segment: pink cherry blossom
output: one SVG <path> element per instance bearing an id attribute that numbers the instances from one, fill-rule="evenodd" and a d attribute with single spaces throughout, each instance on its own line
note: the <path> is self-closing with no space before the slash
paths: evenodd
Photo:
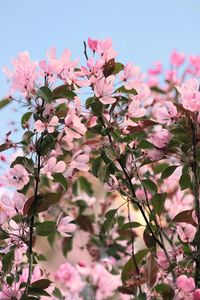
<path id="1" fill-rule="evenodd" d="M 65 288 L 69 291 L 74 294 L 81 292 L 84 287 L 84 283 L 81 279 L 80 274 L 79 276 L 78 272 L 75 267 L 68 263 L 64 263 L 63 265 L 62 263 L 56 271 L 54 276 L 56 281 L 58 281 L 62 284 L 63 284 Z"/>
<path id="2" fill-rule="evenodd" d="M 195 55 L 191 55 L 189 58 L 189 60 L 191 64 L 192 68 L 188 70 L 190 71 L 189 72 L 197 76 L 200 76 L 200 57 L 199 55 L 193 56 Z"/>
<path id="3" fill-rule="evenodd" d="M 166 147 L 169 142 L 171 138 L 171 135 L 167 129 L 162 129 L 158 131 L 149 138 L 149 141 L 157 147 L 159 148 L 163 148 Z"/>
<path id="4" fill-rule="evenodd" d="M 113 48 L 112 45 L 112 39 L 110 38 L 103 40 L 98 40 L 97 45 L 97 47 L 96 52 L 100 54 L 101 54 L 102 58 L 106 61 L 110 61 L 109 60 L 116 57 L 117 53 Z"/>
<path id="5" fill-rule="evenodd" d="M 150 149 L 150 150 L 145 152 L 146 156 L 151 160 L 160 160 L 162 157 L 163 159 L 164 153 L 162 150 L 154 149 Z"/>
<path id="6" fill-rule="evenodd" d="M 49 179 L 53 179 L 54 178 L 50 175 L 53 173 L 60 173 L 64 172 L 64 171 L 66 167 L 66 163 L 65 165 L 64 161 L 58 161 L 58 163 L 56 157 L 52 157 L 48 159 L 44 166 L 41 170 L 41 174 L 46 174 Z"/>
<path id="7" fill-rule="evenodd" d="M 72 220 L 74 219 L 69 216 L 68 216 L 61 218 L 62 216 L 62 214 L 61 214 L 57 221 L 57 231 L 63 236 L 68 237 L 72 235 L 70 233 L 74 232 L 76 228 L 76 225 L 70 222 L 74 221 Z"/>
<path id="8" fill-rule="evenodd" d="M 98 116 L 97 118 L 97 116 L 94 116 L 90 117 L 87 121 L 87 127 L 90 128 L 91 128 L 97 125 Z"/>
<path id="9" fill-rule="evenodd" d="M 193 293 L 193 300 L 200 300 L 200 289 L 196 289 Z"/>
<path id="10" fill-rule="evenodd" d="M 163 250 L 158 250 L 156 254 L 158 263 L 159 267 L 160 265 L 163 269 L 167 269 L 169 265 L 169 263 L 167 258 Z"/>
<path id="11" fill-rule="evenodd" d="M 126 64 L 123 71 L 121 73 L 120 71 L 120 76 L 121 80 L 125 82 L 124 85 L 125 88 L 129 90 L 129 89 L 133 88 L 132 87 L 133 82 L 140 80 L 141 76 L 141 71 L 139 67 L 137 66 L 132 66 L 134 65 L 130 62 Z"/>
<path id="12" fill-rule="evenodd" d="M 0 292 L 0 299 L 5 300 L 9 300 L 13 299 L 20 300 L 22 295 L 22 291 L 20 289 L 20 282 L 14 282 L 11 286 L 7 284 L 3 284 L 2 288 Z"/>
<path id="13" fill-rule="evenodd" d="M 154 68 L 152 68 L 148 70 L 148 74 L 153 75 L 157 75 L 161 73 L 162 71 L 162 63 L 159 61 L 155 61 L 154 64 Z"/>
<path id="14" fill-rule="evenodd" d="M 179 289 L 185 292 L 190 292 L 194 290 L 195 288 L 195 283 L 193 278 L 192 277 L 188 277 L 185 275 L 180 275 L 176 280 L 176 284 Z"/>
<path id="15" fill-rule="evenodd" d="M 9 170 L 9 173 L 7 181 L 8 181 L 9 185 L 16 187 L 19 190 L 23 189 L 23 188 L 27 183 L 28 185 L 29 179 L 29 175 L 27 171 L 22 165 L 18 164 L 17 163 L 14 167 Z"/>
<path id="16" fill-rule="evenodd" d="M 199 84 L 198 80 L 194 78 L 190 78 L 184 83 L 180 86 L 177 86 L 177 89 L 180 94 L 181 94 L 182 104 L 184 108 L 193 112 L 196 111 L 200 111 L 200 99 Z"/>
<path id="17" fill-rule="evenodd" d="M 142 106 L 141 108 L 141 102 L 138 100 L 132 100 L 130 104 L 129 105 L 128 110 L 128 114 L 130 118 L 139 118 L 145 115 L 146 113 L 146 108 L 145 110 Z"/>
<path id="18" fill-rule="evenodd" d="M 113 95 L 114 88 L 113 85 L 114 80 L 114 76 L 108 76 L 110 77 L 100 79 L 95 82 L 94 93 L 95 91 L 95 96 L 99 98 L 100 101 L 104 104 L 112 104 L 117 101 L 116 100 L 112 95 Z"/>
<path id="19" fill-rule="evenodd" d="M 182 191 L 179 190 L 175 192 L 171 198 L 167 198 L 165 202 L 165 209 L 166 209 L 169 216 L 172 219 L 179 213 L 182 211 L 192 209 L 192 207 L 194 199 L 193 195 L 187 194 L 186 194 Z M 169 183 L 170 178 L 167 179 L 169 180 L 165 180 L 164 185 L 168 187 L 171 186 L 170 181 Z M 172 178 L 174 184 L 177 185 L 175 178 Z M 176 210 L 174 210 L 174 207 L 176 207 Z"/>
<path id="20" fill-rule="evenodd" d="M 98 42 L 98 40 L 94 40 L 89 37 L 88 40 L 88 45 L 91 50 L 95 52 L 97 48 Z"/>
<path id="21" fill-rule="evenodd" d="M 37 78 L 36 67 L 37 69 L 37 62 L 31 62 L 29 54 L 26 50 L 26 52 L 19 53 L 18 57 L 12 61 L 12 63 L 14 67 L 14 72 L 10 71 L 6 68 L 3 69 L 5 73 L 6 73 L 11 80 L 12 84 L 11 85 L 11 89 L 14 91 L 19 91 L 23 94 L 22 95 L 26 97 L 30 94 L 35 91 L 35 82 Z"/>
<path id="22" fill-rule="evenodd" d="M 47 122 L 42 122 L 41 120 L 37 120 L 34 125 L 34 126 L 38 133 L 39 132 L 44 132 L 46 129 L 48 132 L 49 133 L 53 133 L 55 129 L 55 128 L 58 124 L 58 120 L 57 116 L 53 116 L 51 120 Z"/>
<path id="23" fill-rule="evenodd" d="M 63 73 L 65 69 L 67 69 L 71 66 L 73 65 L 70 61 L 71 52 L 67 49 L 65 49 L 62 55 L 59 59 L 57 58 L 56 57 L 56 49 L 55 47 L 51 47 L 47 53 L 48 62 L 47 62 L 44 60 L 42 60 L 39 64 L 39 65 L 43 72 L 41 72 L 41 75 L 44 76 L 49 76 L 51 81 L 54 79 L 50 78 L 54 75 L 59 76 Z"/>
<path id="24" fill-rule="evenodd" d="M 195 236 L 196 232 L 196 228 L 190 224 L 186 224 L 185 226 L 177 226 L 177 231 L 178 235 L 183 242 L 192 242 Z"/>
<path id="25" fill-rule="evenodd" d="M 69 166 L 66 171 L 66 175 L 70 177 L 72 176 L 74 169 L 86 172 L 89 171 L 90 167 L 86 164 L 89 162 L 89 156 L 90 148 L 86 146 L 81 150 L 79 150 L 74 153 L 69 164 Z"/>
<path id="26" fill-rule="evenodd" d="M 171 102 L 169 101 L 167 101 L 154 107 L 154 109 L 153 113 L 155 118 L 159 123 L 169 125 L 173 122 L 174 119 L 177 115 L 178 114 L 176 106 Z"/>
<path id="27" fill-rule="evenodd" d="M 95 300 L 103 300 L 108 298 L 111 297 L 116 290 L 117 288 L 120 284 L 120 276 L 109 273 L 107 269 L 105 268 L 103 264 L 97 263 L 93 266 L 92 271 L 93 272 L 91 272 L 93 284 L 97 287 Z"/>
<path id="28" fill-rule="evenodd" d="M 82 123 L 80 119 L 76 114 L 74 110 L 70 110 L 64 120 L 65 122 L 65 127 L 64 129 L 67 136 L 68 143 L 69 142 L 71 142 L 74 138 L 77 139 L 81 138 L 85 133 L 86 132 L 86 128 L 84 124 Z"/>
<path id="29" fill-rule="evenodd" d="M 184 62 L 185 61 L 185 57 L 184 53 L 176 52 L 178 51 L 174 50 L 171 55 L 170 62 L 173 66 L 177 67 L 181 66 Z"/>

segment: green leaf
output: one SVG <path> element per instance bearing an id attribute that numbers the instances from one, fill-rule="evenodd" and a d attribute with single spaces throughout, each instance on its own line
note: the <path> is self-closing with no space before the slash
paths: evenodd
<path id="1" fill-rule="evenodd" d="M 161 283 L 163 284 L 158 284 L 155 288 L 156 291 L 161 294 L 163 300 L 172 300 L 174 299 L 174 295 L 175 295 L 174 291 L 171 286 Z"/>
<path id="2" fill-rule="evenodd" d="M 165 169 L 164 170 L 162 173 L 161 178 L 163 180 L 167 178 L 172 175 L 178 166 L 179 165 L 174 165 L 176 166 L 169 166 Z"/>
<path id="3" fill-rule="evenodd" d="M 159 163 L 158 165 L 154 167 L 154 173 L 157 174 L 158 174 L 164 171 L 164 168 L 165 170 L 168 166 L 168 164 L 164 163 Z"/>
<path id="4" fill-rule="evenodd" d="M 122 231 L 125 230 L 132 228 L 137 228 L 143 226 L 143 225 L 138 222 L 132 222 L 128 223 L 125 223 L 121 228 Z"/>
<path id="5" fill-rule="evenodd" d="M 10 272 L 12 269 L 14 257 L 14 252 L 13 250 L 9 252 L 8 253 L 3 255 L 2 264 L 2 269 L 4 273 L 10 273 Z"/>
<path id="6" fill-rule="evenodd" d="M 155 147 L 152 143 L 146 140 L 143 140 L 139 143 L 138 148 L 143 149 L 151 149 Z"/>
<path id="7" fill-rule="evenodd" d="M 142 180 L 141 182 L 144 187 L 152 193 L 154 194 L 157 193 L 157 187 L 155 183 L 151 180 L 149 179 L 144 179 L 146 180 Z"/>
<path id="8" fill-rule="evenodd" d="M 200 244 L 200 234 L 199 230 L 197 230 L 194 237 L 193 241 L 192 242 L 191 241 L 192 245 L 197 246 Z"/>
<path id="9" fill-rule="evenodd" d="M 30 286 L 28 289 L 29 294 L 39 296 L 50 296 L 49 293 L 48 293 L 44 290 L 40 288 Z"/>
<path id="10" fill-rule="evenodd" d="M 64 176 L 60 173 L 55 173 L 53 176 L 55 182 L 57 182 L 63 187 L 66 192 L 68 188 L 68 184 Z"/>
<path id="11" fill-rule="evenodd" d="M 38 212 L 46 211 L 51 205 L 54 205 L 58 203 L 61 197 L 62 193 L 48 193 L 44 195 L 40 195 L 36 210 Z"/>
<path id="12" fill-rule="evenodd" d="M 50 134 L 49 134 L 45 136 L 40 146 L 40 139 L 38 140 L 38 144 L 37 146 L 41 148 L 40 151 L 41 155 L 43 156 L 47 154 L 53 149 L 55 145 L 55 141 L 52 135 Z"/>
<path id="13" fill-rule="evenodd" d="M 105 215 L 105 218 L 108 219 L 113 219 L 111 218 L 115 217 L 115 215 L 117 211 L 117 209 L 112 209 L 108 211 L 107 211 Z"/>
<path id="14" fill-rule="evenodd" d="M 108 211 L 107 211 L 105 215 L 106 220 L 105 221 L 104 220 L 103 227 L 105 231 L 106 232 L 108 233 L 114 225 L 116 222 L 116 218 L 115 218 L 117 211 L 117 209 L 112 209 Z"/>
<path id="15" fill-rule="evenodd" d="M 103 111 L 103 105 L 98 99 L 94 99 L 96 100 L 92 102 L 90 106 L 92 111 L 98 116 L 101 116 Z"/>
<path id="16" fill-rule="evenodd" d="M 6 98 L 1 100 L 0 101 L 0 109 L 1 109 L 10 103 L 12 100 L 11 98 Z"/>
<path id="17" fill-rule="evenodd" d="M 53 292 L 53 295 L 60 300 L 64 299 L 63 298 L 61 293 L 59 289 L 56 287 Z"/>
<path id="18" fill-rule="evenodd" d="M 94 193 L 94 191 L 93 191 L 91 183 L 83 176 L 80 176 L 78 180 L 78 181 L 80 185 L 81 190 L 85 191 L 89 196 L 92 196 Z"/>
<path id="19" fill-rule="evenodd" d="M 32 159 L 22 156 L 20 156 L 16 157 L 16 159 L 12 162 L 11 167 L 12 169 L 16 164 L 20 164 L 24 166 L 28 171 L 33 173 L 34 171 L 34 163 Z"/>
<path id="20" fill-rule="evenodd" d="M 101 167 L 102 161 L 102 157 L 100 156 L 98 157 L 93 160 L 92 167 L 92 172 L 95 177 L 98 177 L 98 174 Z"/>
<path id="21" fill-rule="evenodd" d="M 42 279 L 38 280 L 32 283 L 31 285 L 32 287 L 36 287 L 42 289 L 47 289 L 50 285 L 52 282 L 50 280 L 46 279 Z"/>
<path id="22" fill-rule="evenodd" d="M 29 121 L 32 115 L 32 112 L 28 112 L 24 114 L 21 119 L 21 125 L 23 129 L 27 128 L 28 121 Z"/>
<path id="23" fill-rule="evenodd" d="M 87 109 L 90 107 L 92 106 L 90 105 L 94 102 L 95 102 L 96 97 L 90 97 L 86 100 L 85 104 Z"/>
<path id="24" fill-rule="evenodd" d="M 131 257 L 124 266 L 121 274 L 121 278 L 122 282 L 124 282 L 131 277 L 129 276 L 136 271 L 136 267 L 132 257 Z M 149 252 L 149 250 L 147 249 L 141 249 L 143 250 L 139 250 L 135 255 L 135 259 L 138 266 Z"/>
<path id="25" fill-rule="evenodd" d="M 138 296 L 133 300 L 146 300 L 147 298 L 146 297 L 146 293 L 141 293 L 143 294 L 139 294 L 139 296 Z"/>
<path id="26" fill-rule="evenodd" d="M 37 92 L 37 97 L 40 97 L 46 101 L 46 102 L 51 103 L 53 99 L 53 96 L 51 90 L 47 87 L 46 86 L 42 86 L 42 88 L 41 86 Z"/>
<path id="27" fill-rule="evenodd" d="M 116 74 L 117 74 L 124 69 L 124 65 L 122 63 L 116 62 L 115 65 L 114 71 L 111 73 L 115 75 Z"/>
<path id="28" fill-rule="evenodd" d="M 180 178 L 179 183 L 182 191 L 183 190 L 191 187 L 192 182 L 191 181 L 191 177 L 189 173 L 189 170 L 188 170 L 184 172 L 184 167 L 182 173 L 182 174 Z"/>
<path id="29" fill-rule="evenodd" d="M 44 221 L 46 222 L 38 223 L 36 229 L 36 234 L 40 236 L 47 236 L 51 234 L 52 232 L 56 230 L 56 223 L 53 221 Z"/>
<path id="30" fill-rule="evenodd" d="M 64 256 L 66 257 L 69 251 L 70 252 L 72 250 L 73 242 L 73 238 L 71 237 L 67 237 L 63 240 L 62 245 L 62 251 Z"/>
<path id="31" fill-rule="evenodd" d="M 151 202 L 156 213 L 159 215 L 163 212 L 164 208 L 164 204 L 167 197 L 167 193 L 159 193 L 155 195 L 154 196 L 151 201 Z"/>
<path id="32" fill-rule="evenodd" d="M 121 87 L 117 89 L 116 89 L 114 93 L 118 93 L 127 94 L 137 95 L 137 91 L 134 89 L 128 90 L 123 86 Z"/>
<path id="33" fill-rule="evenodd" d="M 59 86 L 53 90 L 53 99 L 57 99 L 64 98 L 68 99 L 73 100 L 76 95 L 73 91 L 69 89 L 69 86 L 64 84 L 64 85 Z"/>

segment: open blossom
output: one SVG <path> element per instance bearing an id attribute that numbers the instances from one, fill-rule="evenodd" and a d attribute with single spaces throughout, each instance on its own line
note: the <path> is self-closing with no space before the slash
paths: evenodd
<path id="1" fill-rule="evenodd" d="M 20 290 L 20 282 L 13 282 L 15 283 L 11 285 L 13 286 L 7 284 L 3 284 L 1 288 L 0 295 L 0 299 L 5 300 L 9 300 L 13 299 L 20 300 L 22 295 L 22 290 Z"/>
<path id="2" fill-rule="evenodd" d="M 195 288 L 195 283 L 193 278 L 192 277 L 188 277 L 185 275 L 180 275 L 176 280 L 176 284 L 179 289 L 185 292 L 190 292 L 194 290 Z"/>
<path id="3" fill-rule="evenodd" d="M 152 68 L 148 70 L 148 74 L 153 75 L 157 75 L 161 73 L 162 71 L 162 65 L 160 61 L 155 61 L 154 64 L 154 68 Z"/>
<path id="4" fill-rule="evenodd" d="M 74 139 L 78 139 L 82 137 L 85 133 L 86 132 L 86 128 L 84 124 L 81 121 L 80 117 L 76 115 L 75 111 L 74 110 L 70 110 L 64 120 L 65 124 L 65 128 L 64 129 L 67 136 L 68 143 L 69 142 L 70 142 Z"/>
<path id="5" fill-rule="evenodd" d="M 108 61 L 116 57 L 117 53 L 113 48 L 112 45 L 112 39 L 110 38 L 108 38 L 104 40 L 99 40 L 97 41 L 97 45 L 96 52 L 100 54 L 105 61 Z"/>
<path id="6" fill-rule="evenodd" d="M 7 181 L 8 181 L 9 185 L 16 187 L 19 190 L 23 189 L 23 188 L 27 183 L 28 185 L 29 179 L 29 175 L 27 171 L 22 165 L 18 164 L 17 163 L 14 167 L 9 170 L 9 173 Z"/>
<path id="7" fill-rule="evenodd" d="M 200 298 L 200 289 L 196 289 L 193 293 L 193 300 L 199 300 Z"/>
<path id="8" fill-rule="evenodd" d="M 176 50 L 174 51 L 173 51 L 171 55 L 170 62 L 173 66 L 178 67 L 183 64 L 185 60 L 185 56 L 184 53 L 177 52 Z"/>
<path id="9" fill-rule="evenodd" d="M 57 231 L 63 236 L 67 237 L 71 236 L 70 234 L 75 231 L 76 227 L 76 225 L 70 222 L 74 221 L 72 220 L 74 219 L 69 216 L 68 216 L 61 218 L 62 214 L 61 214 L 57 221 Z"/>
<path id="10" fill-rule="evenodd" d="M 141 71 L 139 67 L 137 66 L 132 66 L 134 65 L 130 62 L 126 64 L 123 71 L 121 72 L 120 73 L 121 76 L 120 77 L 123 82 L 124 80 L 124 87 L 129 90 L 130 88 L 131 90 L 132 86 L 133 82 L 138 81 L 140 79 L 141 75 Z"/>
<path id="11" fill-rule="evenodd" d="M 167 101 L 163 103 L 155 106 L 153 112 L 153 114 L 157 121 L 162 124 L 170 125 L 173 121 L 174 119 L 177 115 L 178 114 L 176 106 L 171 102 L 169 101 Z"/>
<path id="12" fill-rule="evenodd" d="M 145 110 L 142 106 L 141 108 L 141 102 L 138 100 L 132 100 L 128 108 L 128 114 L 130 118 L 136 118 L 143 117 L 146 113 L 146 108 Z"/>
<path id="13" fill-rule="evenodd" d="M 89 156 L 90 148 L 86 146 L 83 149 L 76 151 L 73 155 L 71 159 L 71 161 L 68 168 L 67 167 L 66 175 L 70 177 L 71 176 L 72 176 L 74 169 L 86 172 L 89 171 L 90 168 L 87 163 L 89 162 Z"/>
<path id="14" fill-rule="evenodd" d="M 120 284 L 120 276 L 118 275 L 114 275 L 108 272 L 108 271 L 103 264 L 97 263 L 93 266 L 91 274 L 92 278 L 92 280 L 95 286 L 97 286 L 96 295 L 95 299 L 98 300 L 103 300 L 108 298 L 111 297 L 116 290 L 117 288 Z"/>
<path id="15" fill-rule="evenodd" d="M 189 194 L 186 194 L 182 191 L 179 190 L 175 193 L 174 193 L 172 197 L 166 199 L 165 204 L 165 209 L 166 209 L 169 216 L 172 219 L 179 213 L 182 211 L 191 209 L 193 205 L 194 198 L 193 195 Z M 167 187 L 171 186 L 170 181 L 169 183 L 170 178 L 167 178 L 165 181 L 164 185 Z M 175 178 L 172 178 L 174 184 L 175 183 L 177 185 Z M 174 207 L 176 207 L 176 210 L 174 210 Z"/>
<path id="16" fill-rule="evenodd" d="M 197 79 L 195 78 L 190 78 L 184 83 L 180 86 L 178 86 L 176 87 L 179 93 L 181 94 L 182 104 L 184 108 L 193 112 L 196 111 L 200 112 L 200 100 L 199 83 Z"/>
<path id="17" fill-rule="evenodd" d="M 84 284 L 78 272 L 75 267 L 68 263 L 63 263 L 65 264 L 61 264 L 55 273 L 55 280 L 60 282 L 64 287 L 66 289 L 72 293 L 76 295 L 77 293 L 77 295 L 81 292 L 84 287 Z"/>
<path id="18" fill-rule="evenodd" d="M 100 79 L 95 82 L 94 93 L 95 91 L 95 96 L 99 98 L 100 101 L 104 104 L 112 104 L 117 101 L 116 100 L 112 95 L 113 95 L 114 88 L 113 85 L 114 80 L 114 76 L 108 76 L 110 77 Z"/>
<path id="19" fill-rule="evenodd" d="M 4 71 L 11 80 L 12 84 L 11 85 L 11 89 L 14 91 L 19 91 L 23 94 L 22 95 L 26 97 L 33 92 L 34 92 L 35 88 L 35 82 L 37 78 L 37 74 L 36 70 L 37 66 L 37 62 L 31 62 L 29 54 L 26 50 L 25 52 L 19 53 L 18 57 L 12 61 L 12 63 L 14 67 L 14 72 L 10 71 L 6 68 L 3 69 Z"/>
<path id="20" fill-rule="evenodd" d="M 166 147 L 169 142 L 171 138 L 171 135 L 167 129 L 162 129 L 158 131 L 149 138 L 149 141 L 157 147 L 159 148 L 163 148 Z"/>
<path id="21" fill-rule="evenodd" d="M 196 228 L 190 224 L 186 224 L 185 226 L 177 226 L 177 232 L 180 238 L 183 242 L 192 242 L 195 236 L 196 232 Z"/>
<path id="22" fill-rule="evenodd" d="M 12 197 L 7 194 L 9 193 L 6 193 L 1 196 L 0 203 L 0 224 L 2 224 L 6 222 L 8 218 L 9 218 L 13 217 L 16 213 L 16 211 L 19 212 L 22 210 L 26 197 L 21 193 L 15 192 Z"/>
<path id="23" fill-rule="evenodd" d="M 53 133 L 55 128 L 58 124 L 58 120 L 57 116 L 53 116 L 51 120 L 47 122 L 42 122 L 41 120 L 37 120 L 34 125 L 34 126 L 38 133 L 39 132 L 44 132 L 46 129 L 48 132 L 49 133 Z"/>
<path id="24" fill-rule="evenodd" d="M 168 259 L 167 258 L 163 250 L 161 249 L 162 250 L 158 250 L 156 254 L 158 263 L 158 265 L 164 269 L 167 269 L 169 265 Z"/>
<path id="25" fill-rule="evenodd" d="M 70 61 L 71 52 L 67 49 L 64 50 L 63 53 L 60 58 L 56 58 L 56 49 L 55 47 L 51 47 L 48 51 L 47 54 L 48 62 L 47 62 L 44 60 L 40 61 L 39 65 L 42 71 L 41 74 L 43 76 L 49 76 L 50 81 L 53 81 L 53 75 L 60 76 L 64 70 L 71 66 L 72 65 Z"/>
<path id="26" fill-rule="evenodd" d="M 41 170 L 41 174 L 46 174 L 49 179 L 53 179 L 54 178 L 50 175 L 53 173 L 61 173 L 65 170 L 66 166 L 67 165 L 63 162 L 65 161 L 58 161 L 58 163 L 56 157 L 52 157 L 48 159 L 44 166 Z"/>

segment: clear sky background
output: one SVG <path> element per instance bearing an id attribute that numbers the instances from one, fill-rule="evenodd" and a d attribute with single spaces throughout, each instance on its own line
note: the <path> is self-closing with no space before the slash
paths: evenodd
<path id="1" fill-rule="evenodd" d="M 111 37 L 115 48 L 119 54 L 119 59 L 124 62 L 131 61 L 138 65 L 142 66 L 143 71 L 150 66 L 152 62 L 159 59 L 166 65 L 170 54 L 173 49 L 183 51 L 187 54 L 200 54 L 200 0 L 194 0 L 106 0 L 35 0 L 0 0 L 0 68 L 5 65 L 9 65 L 11 57 L 15 57 L 20 51 L 29 50 L 31 57 L 35 60 L 39 60 L 44 57 L 47 49 L 53 45 L 57 47 L 59 55 L 65 48 L 69 48 L 73 54 L 73 58 L 78 58 L 83 56 L 83 40 L 87 40 L 88 36 L 98 39 L 103 39 L 107 37 Z M 13 112 L 10 107 L 0 111 L 1 128 L 5 129 L 4 123 L 13 118 Z M 0 70 L 0 97 L 5 95 L 8 87 L 4 74 Z"/>

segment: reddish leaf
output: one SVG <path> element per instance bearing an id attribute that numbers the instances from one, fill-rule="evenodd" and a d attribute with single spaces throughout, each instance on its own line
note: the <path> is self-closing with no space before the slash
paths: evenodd
<path id="1" fill-rule="evenodd" d="M 157 123 L 151 120 L 143 120 L 145 121 L 141 121 L 141 125 L 137 126 L 128 126 L 127 130 L 131 133 L 143 131 L 142 130 L 145 128 L 153 126 L 157 124 Z"/>
<path id="2" fill-rule="evenodd" d="M 184 211 L 183 211 L 176 215 L 172 221 L 172 222 L 177 223 L 181 222 L 188 223 L 196 227 L 197 225 L 193 218 L 192 214 L 194 210 L 186 210 Z"/>

